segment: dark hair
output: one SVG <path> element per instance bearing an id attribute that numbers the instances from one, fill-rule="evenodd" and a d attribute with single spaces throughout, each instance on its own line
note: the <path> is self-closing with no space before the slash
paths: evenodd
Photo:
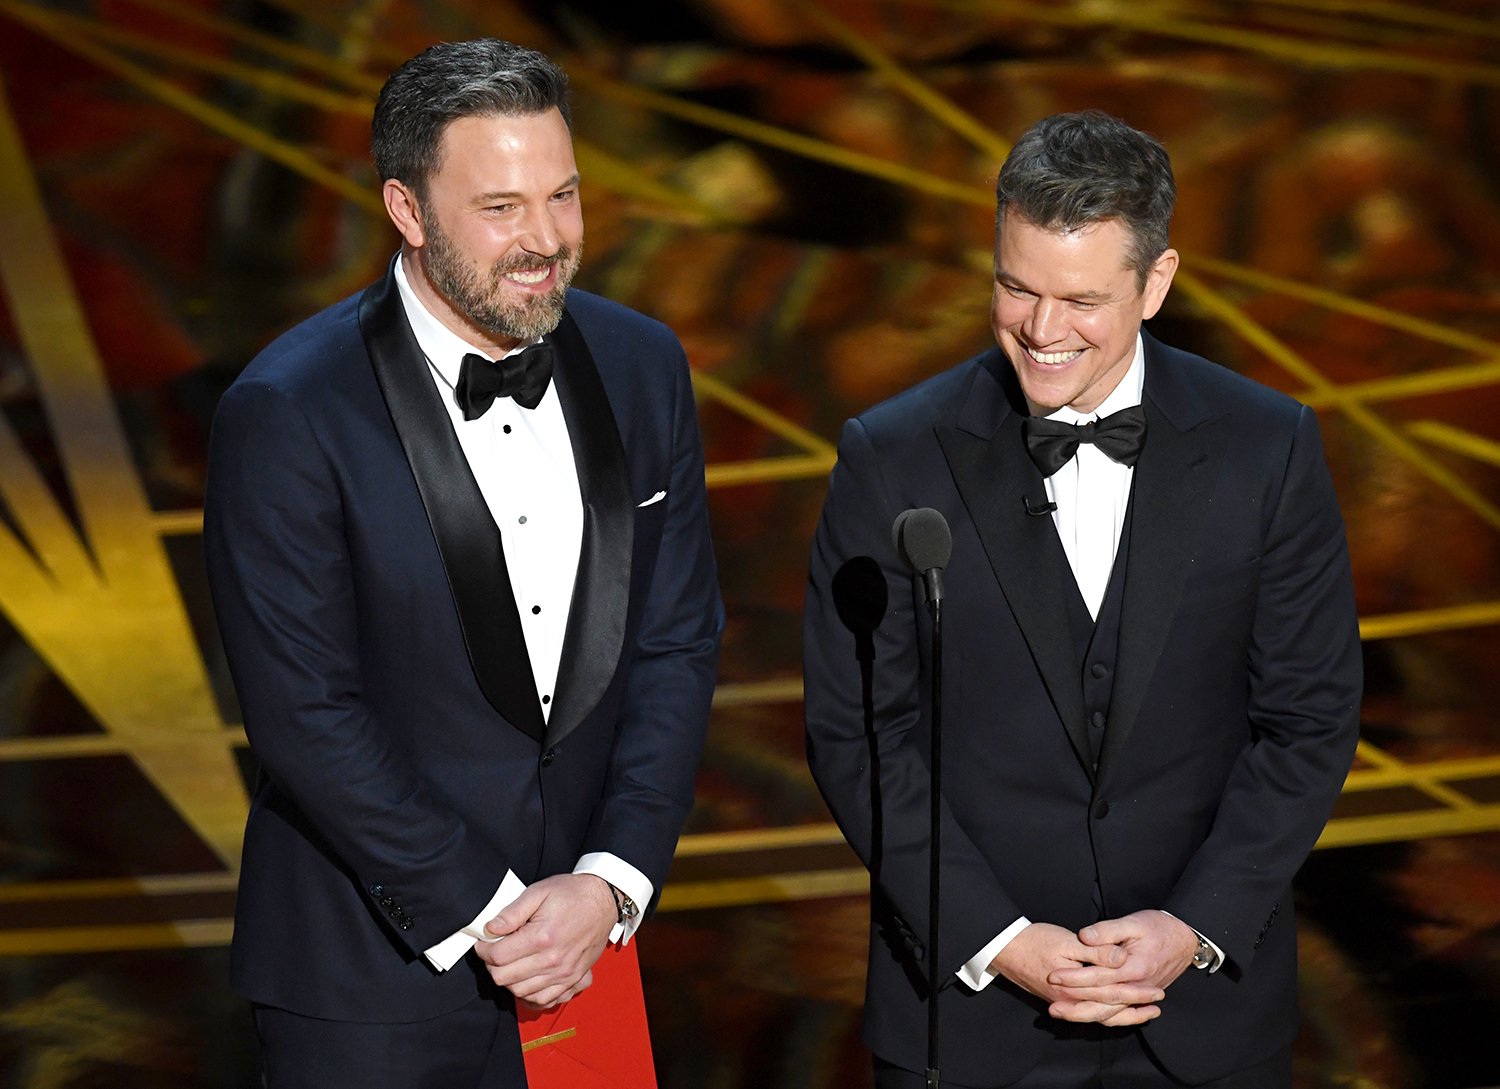
<path id="1" fill-rule="evenodd" d="M 1037 123 L 1021 137 L 1008 156 L 997 179 L 997 231 L 1007 210 L 1046 230 L 1071 231 L 1101 221 L 1120 220 L 1132 236 L 1126 259 L 1143 287 L 1151 268 L 1168 246 L 1168 231 L 1177 191 L 1166 149 L 1154 138 L 1099 110 L 1054 115 Z"/>
<path id="2" fill-rule="evenodd" d="M 469 116 L 512 116 L 542 113 L 556 106 L 565 121 L 571 124 L 566 73 L 544 54 L 494 38 L 435 44 L 402 64 L 386 81 L 377 99 L 372 120 L 372 151 L 381 182 L 394 178 L 411 187 L 419 198 L 425 197 L 427 181 L 438 165 L 442 135 L 450 121 Z"/>

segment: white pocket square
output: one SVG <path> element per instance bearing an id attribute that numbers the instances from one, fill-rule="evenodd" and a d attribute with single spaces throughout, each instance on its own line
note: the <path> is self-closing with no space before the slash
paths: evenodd
<path id="1" fill-rule="evenodd" d="M 657 503 L 665 498 L 666 494 L 665 489 L 657 492 L 648 499 L 638 504 L 637 509 L 648 507 Z"/>

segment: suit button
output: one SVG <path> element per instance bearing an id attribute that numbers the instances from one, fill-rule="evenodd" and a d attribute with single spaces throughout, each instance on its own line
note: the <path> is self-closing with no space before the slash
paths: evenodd
<path id="1" fill-rule="evenodd" d="M 1091 716 L 1090 721 L 1092 726 L 1097 729 L 1102 729 L 1105 724 L 1105 714 L 1100 711 L 1096 711 Z"/>
<path id="2" fill-rule="evenodd" d="M 384 895 L 385 891 L 383 886 L 377 884 L 375 885 L 371 885 L 368 890 L 371 896 L 379 898 Z"/>
<path id="3" fill-rule="evenodd" d="M 395 899 L 388 895 L 380 897 L 379 902 L 382 907 L 391 908 L 395 903 Z"/>
<path id="4" fill-rule="evenodd" d="M 1101 820 L 1106 817 L 1110 809 L 1109 803 L 1104 799 L 1100 799 L 1096 801 L 1093 812 L 1095 819 Z"/>
<path id="5" fill-rule="evenodd" d="M 399 928 L 404 931 L 407 931 L 411 929 L 413 925 L 413 921 L 409 920 L 404 920 L 399 923 Z"/>
<path id="6" fill-rule="evenodd" d="M 1109 671 L 1107 666 L 1102 663 L 1095 662 L 1090 668 L 1090 672 L 1093 677 L 1097 679 L 1101 679 L 1105 677 Z"/>
<path id="7" fill-rule="evenodd" d="M 548 749 L 543 755 L 541 759 L 541 763 L 543 767 L 547 767 L 551 765 L 555 759 L 556 753 L 556 749 Z"/>

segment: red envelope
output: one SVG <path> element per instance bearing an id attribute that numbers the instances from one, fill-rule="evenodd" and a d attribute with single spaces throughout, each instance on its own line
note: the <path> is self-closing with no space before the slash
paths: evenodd
<path id="1" fill-rule="evenodd" d="M 557 1009 L 540 1012 L 517 1010 L 529 1089 L 653 1089 L 657 1088 L 636 950 L 633 942 L 623 948 L 609 946 L 593 967 L 593 982 L 589 988 Z"/>

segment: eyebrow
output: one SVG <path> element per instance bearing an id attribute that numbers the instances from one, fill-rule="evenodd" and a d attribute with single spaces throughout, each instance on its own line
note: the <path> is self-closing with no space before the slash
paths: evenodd
<path id="1" fill-rule="evenodd" d="M 511 200 L 521 198 L 524 194 L 514 191 L 493 191 L 477 195 L 474 199 L 476 204 L 484 204 L 504 200 Z M 578 186 L 580 181 L 580 175 L 576 173 L 554 188 L 549 192 L 554 193 Z"/>

